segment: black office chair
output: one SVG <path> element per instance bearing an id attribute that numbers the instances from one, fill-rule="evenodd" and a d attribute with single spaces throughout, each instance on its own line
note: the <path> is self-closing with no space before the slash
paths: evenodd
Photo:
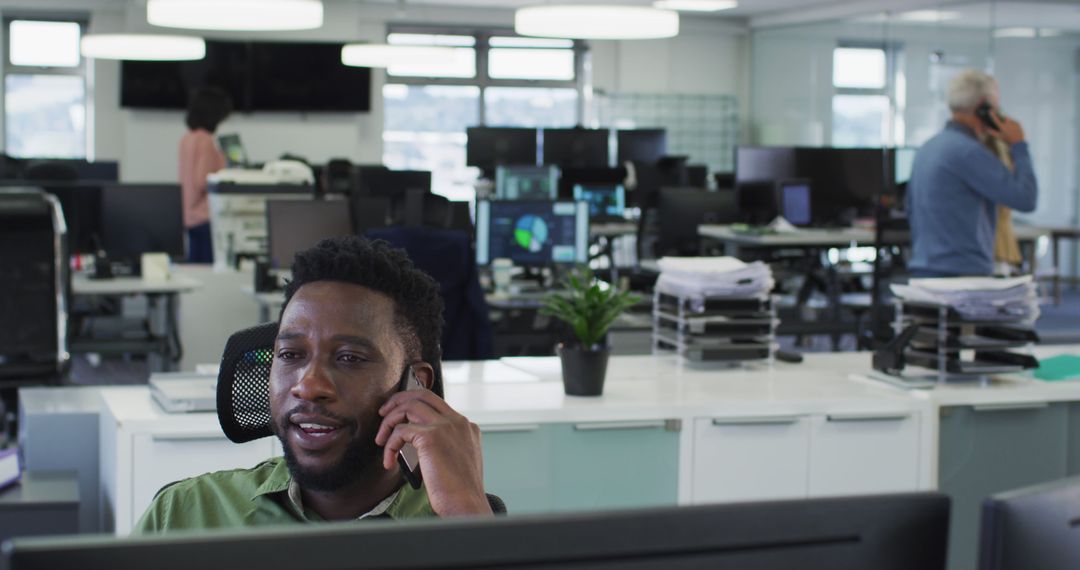
<path id="1" fill-rule="evenodd" d="M 278 323 L 272 322 L 235 332 L 228 340 L 222 358 L 218 375 L 217 392 L 217 413 L 220 424 L 227 438 L 236 443 L 243 443 L 272 435 L 269 393 L 270 372 L 273 359 L 273 347 L 277 332 Z M 495 495 L 487 494 L 489 504 L 495 514 L 503 515 L 507 513 L 505 502 Z"/>

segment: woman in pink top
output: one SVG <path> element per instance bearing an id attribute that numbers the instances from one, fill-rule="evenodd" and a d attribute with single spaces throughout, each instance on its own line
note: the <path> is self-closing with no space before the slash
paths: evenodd
<path id="1" fill-rule="evenodd" d="M 179 177 L 183 199 L 183 218 L 188 236 L 188 263 L 213 263 L 207 185 L 207 175 L 218 171 L 225 167 L 225 157 L 217 146 L 213 135 L 219 124 L 231 113 L 232 105 L 228 94 L 219 88 L 203 87 L 193 93 L 186 116 L 187 132 L 181 139 L 179 147 Z"/>

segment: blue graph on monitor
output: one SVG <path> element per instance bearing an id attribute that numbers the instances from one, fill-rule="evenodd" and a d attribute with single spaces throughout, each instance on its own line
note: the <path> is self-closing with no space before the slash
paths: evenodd
<path id="1" fill-rule="evenodd" d="M 519 218 L 515 223 L 514 236 L 515 243 L 520 247 L 532 253 L 538 253 L 542 250 L 549 237 L 549 229 L 547 224 L 543 218 L 534 215 L 528 214 Z"/>

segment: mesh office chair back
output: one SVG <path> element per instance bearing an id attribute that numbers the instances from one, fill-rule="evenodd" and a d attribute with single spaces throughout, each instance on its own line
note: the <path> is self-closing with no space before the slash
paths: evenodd
<path id="1" fill-rule="evenodd" d="M 273 322 L 246 329 L 235 333 L 228 339 L 219 370 L 217 389 L 217 409 L 219 421 L 226 436 L 233 442 L 242 443 L 272 435 L 269 399 L 269 381 L 273 352 L 273 347 L 277 332 L 277 323 Z"/>

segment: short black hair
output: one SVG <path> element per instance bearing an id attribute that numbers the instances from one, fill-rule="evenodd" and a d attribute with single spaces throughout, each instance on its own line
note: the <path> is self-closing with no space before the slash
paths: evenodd
<path id="1" fill-rule="evenodd" d="M 435 374 L 432 390 L 442 398 L 441 345 L 444 306 L 438 283 L 428 275 L 416 268 L 404 250 L 394 248 L 385 241 L 350 236 L 323 239 L 313 247 L 296 254 L 292 266 L 292 280 L 286 284 L 282 314 L 293 296 L 304 284 L 321 281 L 334 281 L 355 284 L 387 295 L 394 302 L 395 324 L 408 355 L 412 358 L 418 357 L 432 366 Z"/>
<path id="2" fill-rule="evenodd" d="M 225 120 L 232 111 L 232 102 L 228 93 L 222 89 L 215 87 L 201 87 L 192 92 L 185 121 L 190 130 L 201 129 L 214 133 L 221 122 Z"/>

